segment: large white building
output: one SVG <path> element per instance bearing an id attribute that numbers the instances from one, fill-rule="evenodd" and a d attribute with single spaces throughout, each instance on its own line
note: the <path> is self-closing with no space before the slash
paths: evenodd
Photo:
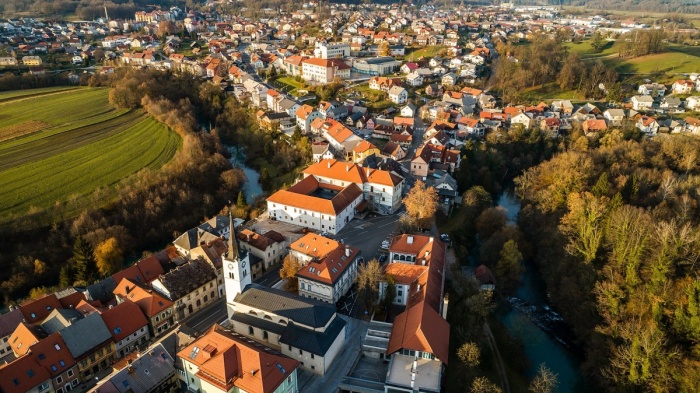
<path id="1" fill-rule="evenodd" d="M 316 41 L 315 45 L 314 54 L 315 57 L 323 59 L 340 59 L 350 56 L 350 44 L 342 42 L 333 43 L 329 43 L 324 41 Z"/>
<path id="2" fill-rule="evenodd" d="M 302 368 L 323 376 L 345 344 L 346 321 L 337 315 L 335 305 L 294 295 L 282 290 L 251 284 L 243 292 L 236 295 L 232 305 L 234 312 L 230 319 L 235 332 L 255 340 L 278 351 L 287 356 L 300 362 Z"/>
<path id="3" fill-rule="evenodd" d="M 311 58 L 303 61 L 302 64 L 302 78 L 307 81 L 320 83 L 324 84 L 333 82 L 336 79 L 348 79 L 350 76 L 350 67 L 339 59 L 329 59 Z"/>

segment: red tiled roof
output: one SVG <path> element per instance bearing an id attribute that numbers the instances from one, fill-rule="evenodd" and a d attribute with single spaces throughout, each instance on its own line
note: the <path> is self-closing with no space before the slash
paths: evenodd
<path id="1" fill-rule="evenodd" d="M 146 289 L 136 284 L 137 283 L 126 278 L 120 281 L 114 291 L 114 294 L 132 302 L 139 306 L 144 315 L 150 318 L 165 310 L 173 305 L 171 301 L 166 299 L 150 289 Z"/>
<path id="2" fill-rule="evenodd" d="M 12 350 L 16 356 L 20 356 L 26 354 L 29 350 L 31 346 L 39 342 L 39 340 L 46 334 L 38 328 L 23 321 L 15 330 L 10 337 L 8 341 Z"/>
<path id="3" fill-rule="evenodd" d="M 343 273 L 352 263 L 359 253 L 359 249 L 350 246 L 340 245 L 319 261 L 312 261 L 298 271 L 296 275 L 302 277 L 330 285 L 333 285 Z"/>
<path id="4" fill-rule="evenodd" d="M 30 348 L 31 354 L 36 357 L 37 361 L 54 377 L 58 376 L 75 365 L 75 361 L 72 356 L 66 344 L 58 331 L 41 340 Z M 52 371 L 54 366 L 57 371 Z M 60 365 L 62 360 L 64 366 Z"/>
<path id="5" fill-rule="evenodd" d="M 63 307 L 55 294 L 51 294 L 35 300 L 31 300 L 19 306 L 19 308 L 24 316 L 26 321 L 30 323 L 39 323 L 45 319 L 54 309 L 59 309 Z"/>
<path id="6" fill-rule="evenodd" d="M 334 159 L 325 159 L 306 168 L 303 172 L 306 175 L 310 175 L 337 180 L 361 184 L 367 182 L 394 187 L 403 181 L 403 179 L 387 171 L 368 168 L 363 168 L 355 164 L 340 162 Z"/>
<path id="7" fill-rule="evenodd" d="M 449 333 L 450 327 L 447 321 L 442 318 L 435 310 L 421 302 L 409 308 L 405 311 L 397 316 L 394 321 L 390 338 L 387 348 L 387 354 L 392 354 L 402 349 L 407 349 L 432 353 L 443 363 L 448 365 L 449 343 Z"/>
<path id="8" fill-rule="evenodd" d="M 148 325 L 148 321 L 139 307 L 136 303 L 125 301 L 117 305 L 102 312 L 101 316 L 105 324 L 110 331 L 115 342 L 118 342 L 137 331 L 141 328 Z"/>
<path id="9" fill-rule="evenodd" d="M 47 370 L 42 367 L 33 356 L 29 355 L 19 358 L 0 369 L 0 390 L 4 393 L 24 393 L 31 390 L 51 378 Z"/>
<path id="10" fill-rule="evenodd" d="M 350 204 L 358 198 L 362 196 L 362 190 L 355 184 L 350 184 L 343 189 L 331 199 L 326 199 L 309 195 L 319 188 L 332 188 L 331 185 L 320 183 L 312 176 L 308 176 L 287 190 L 281 190 L 268 197 L 267 201 L 330 215 L 334 216 L 340 213 Z"/>

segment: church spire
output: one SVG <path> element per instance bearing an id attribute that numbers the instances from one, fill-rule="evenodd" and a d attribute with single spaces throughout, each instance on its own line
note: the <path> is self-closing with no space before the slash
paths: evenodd
<path id="1" fill-rule="evenodd" d="M 234 222 L 231 211 L 230 209 L 229 211 L 230 229 L 228 242 L 227 246 L 228 246 L 226 254 L 226 258 L 229 260 L 239 260 L 238 244 L 235 232 L 235 227 Z"/>

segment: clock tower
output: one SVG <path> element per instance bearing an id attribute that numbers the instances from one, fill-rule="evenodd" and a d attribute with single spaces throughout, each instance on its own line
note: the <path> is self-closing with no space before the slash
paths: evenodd
<path id="1" fill-rule="evenodd" d="M 230 214 L 230 229 L 226 252 L 223 258 L 223 270 L 226 296 L 227 310 L 229 319 L 233 315 L 234 309 L 234 298 L 240 293 L 252 282 L 249 257 L 249 253 L 239 251 L 238 242 L 235 231 L 233 218 Z"/>

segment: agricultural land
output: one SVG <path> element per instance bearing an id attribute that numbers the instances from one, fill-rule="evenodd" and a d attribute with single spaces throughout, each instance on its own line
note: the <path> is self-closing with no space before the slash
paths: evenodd
<path id="1" fill-rule="evenodd" d="M 63 220 L 75 216 L 87 206 L 100 207 L 110 202 L 116 195 L 116 185 L 144 168 L 157 169 L 169 161 L 181 145 L 181 137 L 140 110 L 113 109 L 108 102 L 109 89 L 72 88 L 51 88 L 0 93 L 0 225 L 6 225 L 24 214 L 47 211 L 43 216 L 49 221 Z M 35 225 L 45 225 L 51 222 L 42 222 Z"/>

